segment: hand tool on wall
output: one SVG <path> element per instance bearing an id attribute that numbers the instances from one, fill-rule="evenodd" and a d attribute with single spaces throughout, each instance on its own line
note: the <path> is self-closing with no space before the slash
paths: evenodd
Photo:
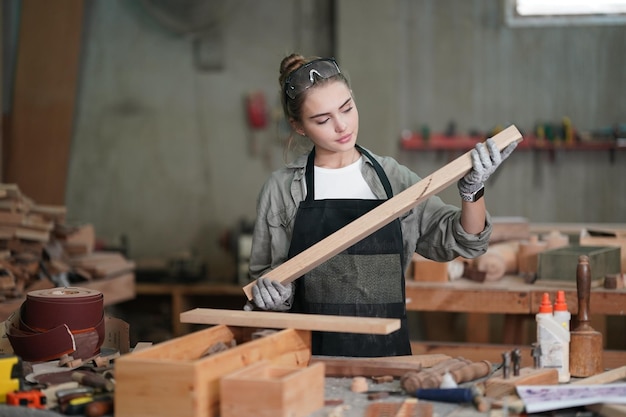
<path id="1" fill-rule="evenodd" d="M 461 178 L 472 169 L 471 150 L 456 159 L 354 221 L 267 273 L 265 277 L 286 284 L 292 282 L 319 265 L 392 221 Z M 492 138 L 500 150 L 511 144 L 522 140 L 522 135 L 515 126 L 511 125 Z M 256 284 L 255 280 L 242 288 L 248 299 L 252 300 L 252 287 Z"/>
<path id="2" fill-rule="evenodd" d="M 570 333 L 570 374 L 574 377 L 587 377 L 603 372 L 603 366 L 602 361 L 603 353 L 603 341 L 602 334 L 591 327 L 590 322 L 590 313 L 589 309 L 590 299 L 591 273 L 588 255 L 580 255 L 578 261 L 576 276 L 578 303 L 577 326 Z"/>

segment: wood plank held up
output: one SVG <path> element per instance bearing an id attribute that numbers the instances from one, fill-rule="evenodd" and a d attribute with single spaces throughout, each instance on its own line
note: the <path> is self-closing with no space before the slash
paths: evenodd
<path id="1" fill-rule="evenodd" d="M 259 311 L 227 310 L 203 308 L 196 308 L 180 314 L 180 321 L 184 323 L 205 324 L 217 324 L 221 325 L 279 329 L 293 328 L 299 330 L 322 331 L 330 331 L 352 333 L 377 334 L 390 334 L 400 328 L 400 320 L 371 317 L 341 317 L 337 320 L 338 316 L 326 315 L 316 315 L 313 320 L 310 315 L 293 313 L 286 314 L 281 312 Z"/>
<path id="2" fill-rule="evenodd" d="M 266 274 L 265 277 L 285 284 L 293 281 L 342 251 L 399 217 L 425 200 L 439 192 L 465 175 L 472 167 L 470 150 L 448 164 L 359 218 L 355 220 Z M 522 141 L 522 134 L 512 125 L 492 137 L 500 151 L 512 143 Z M 242 288 L 248 299 L 252 300 L 251 288 L 256 284 L 254 280 Z"/>

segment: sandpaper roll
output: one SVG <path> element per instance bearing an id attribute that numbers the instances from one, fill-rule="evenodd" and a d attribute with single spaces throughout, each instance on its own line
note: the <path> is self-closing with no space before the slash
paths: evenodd
<path id="1" fill-rule="evenodd" d="M 12 315 L 7 322 L 7 336 L 16 354 L 26 361 L 36 362 L 57 359 L 66 354 L 70 354 L 76 359 L 85 359 L 97 355 L 104 340 L 105 334 L 105 327 L 103 297 L 101 292 L 89 289 L 76 287 L 65 287 L 28 292 L 26 299 L 19 310 Z"/>

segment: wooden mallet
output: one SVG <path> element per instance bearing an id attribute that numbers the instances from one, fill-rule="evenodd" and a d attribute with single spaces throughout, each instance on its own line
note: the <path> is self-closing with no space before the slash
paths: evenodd
<path id="1" fill-rule="evenodd" d="M 602 361 L 603 353 L 603 339 L 602 334 L 591 327 L 589 318 L 590 314 L 589 310 L 591 285 L 591 274 L 588 255 L 580 255 L 578 261 L 576 278 L 578 303 L 577 326 L 570 334 L 570 374 L 574 377 L 588 377 L 603 372 L 603 365 Z"/>

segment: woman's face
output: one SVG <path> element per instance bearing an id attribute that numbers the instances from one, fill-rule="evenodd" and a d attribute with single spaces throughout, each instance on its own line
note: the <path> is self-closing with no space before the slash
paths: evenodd
<path id="1" fill-rule="evenodd" d="M 358 111 L 350 90 L 342 81 L 334 81 L 309 89 L 302 107 L 301 122 L 295 125 L 297 133 L 305 133 L 309 139 L 313 141 L 318 151 L 326 151 L 332 153 L 350 151 L 355 145 L 357 138 L 359 123 Z"/>

